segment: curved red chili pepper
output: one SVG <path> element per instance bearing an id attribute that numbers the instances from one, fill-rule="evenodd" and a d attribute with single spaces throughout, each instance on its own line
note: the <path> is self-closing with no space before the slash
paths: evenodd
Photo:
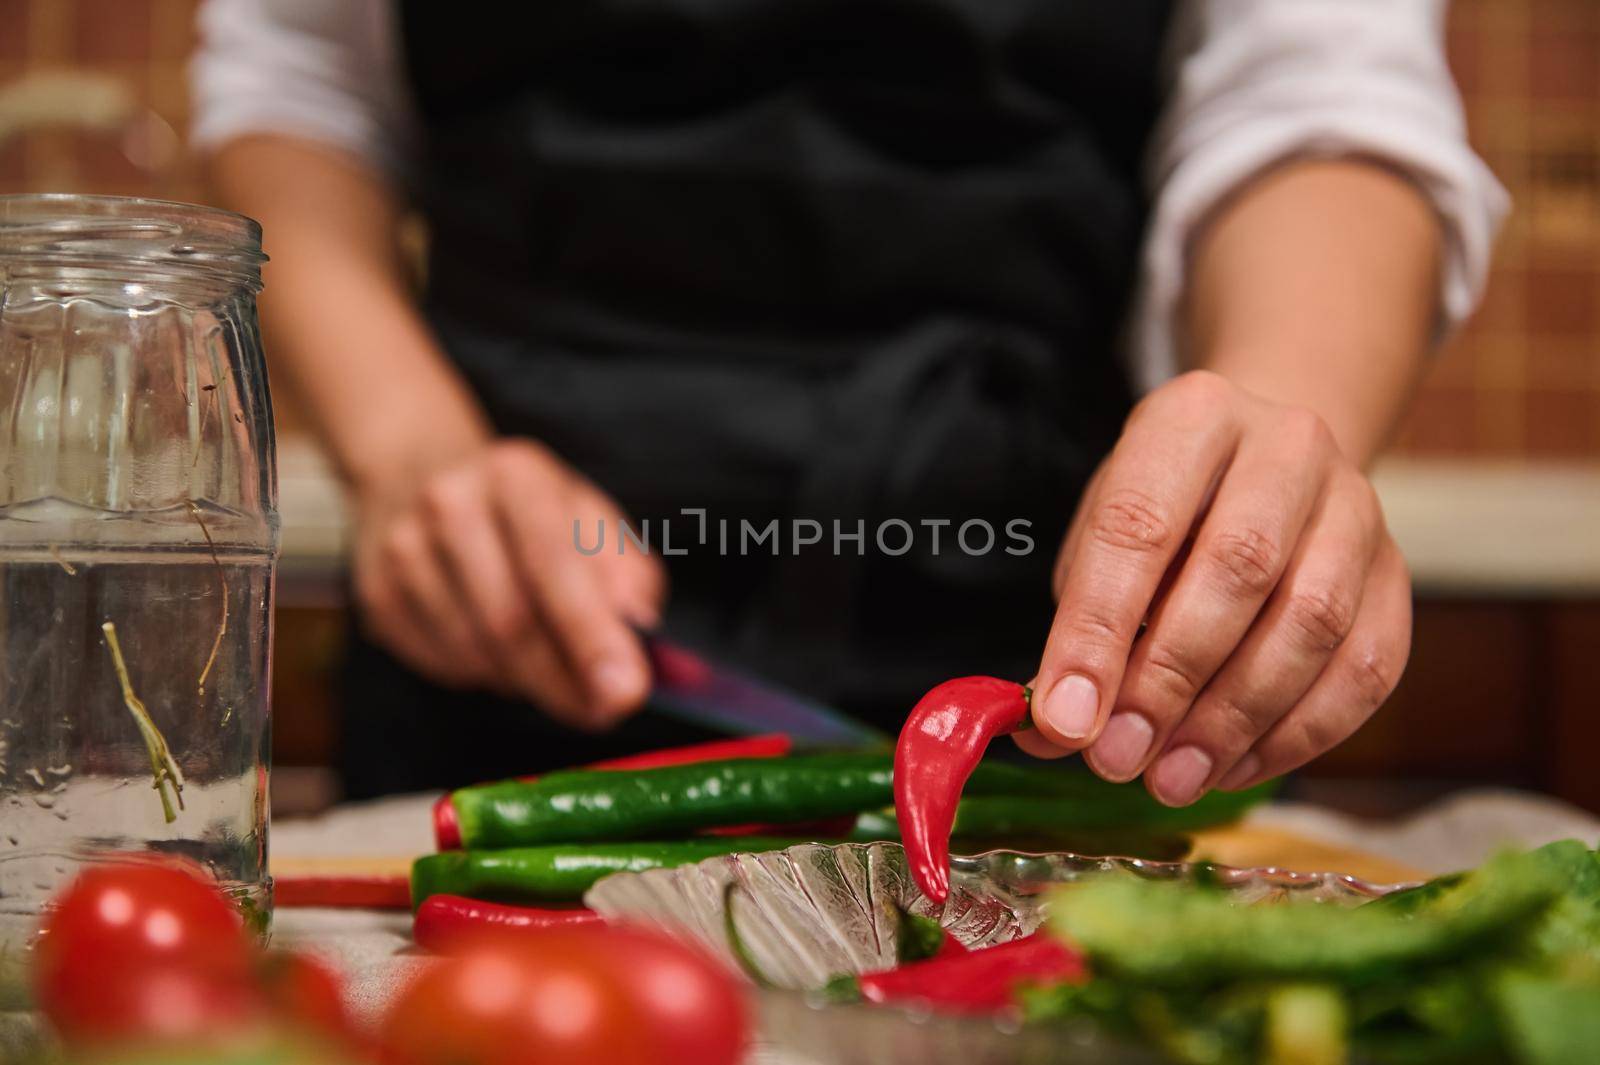
<path id="1" fill-rule="evenodd" d="M 1007 943 L 962 953 L 941 953 L 933 958 L 858 977 L 855 982 L 863 999 L 878 1004 L 895 1003 L 927 1007 L 949 1013 L 997 1013 L 1016 1007 L 1016 987 L 1025 983 L 1051 984 L 1084 981 L 1089 973 L 1083 956 L 1069 946 L 1045 934 L 1036 934 Z"/>
<path id="2" fill-rule="evenodd" d="M 584 908 L 541 908 L 493 903 L 452 895 L 434 895 L 424 900 L 415 915 L 413 933 L 415 942 L 425 949 L 438 952 L 448 951 L 464 940 L 491 930 L 497 935 L 517 936 L 555 927 L 603 923 L 603 919 L 595 911 Z"/>
<path id="3" fill-rule="evenodd" d="M 928 899 L 943 903 L 949 894 L 949 840 L 961 791 L 993 737 L 1018 730 L 1029 723 L 1029 689 L 1015 682 L 981 675 L 945 681 L 928 692 L 914 707 L 901 730 L 896 747 L 893 781 L 896 813 L 912 877 Z"/>
<path id="4" fill-rule="evenodd" d="M 780 733 L 733 738 L 643 752 L 600 761 L 581 767 L 587 770 L 624 771 L 745 758 L 779 757 L 791 753 L 793 742 L 790 736 Z M 442 851 L 460 849 L 462 844 L 458 815 L 448 792 L 433 805 L 432 816 L 437 848 Z M 536 775 L 519 778 L 526 781 L 536 780 Z"/>

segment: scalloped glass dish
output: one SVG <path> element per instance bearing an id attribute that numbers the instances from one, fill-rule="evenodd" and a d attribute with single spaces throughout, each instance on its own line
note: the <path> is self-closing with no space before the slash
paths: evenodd
<path id="1" fill-rule="evenodd" d="M 726 901 L 732 900 L 733 920 L 750 960 L 776 988 L 803 993 L 822 987 L 832 976 L 887 968 L 894 964 L 896 906 L 936 918 L 967 946 L 992 945 L 1032 933 L 1043 920 L 1044 892 L 1056 885 L 1106 874 L 1182 880 L 1200 868 L 1190 863 L 998 851 L 952 858 L 952 896 L 942 908 L 931 904 L 911 880 L 898 843 L 801 844 L 781 851 L 721 856 L 683 867 L 611 875 L 591 888 L 584 901 L 605 916 L 649 922 L 699 942 L 738 971 L 726 932 Z M 813 995 L 777 992 L 761 996 L 762 1033 L 770 1043 L 756 1058 L 763 1062 L 879 1063 L 897 1061 L 971 1063 L 1155 1061 L 1137 1049 L 1103 1039 L 1083 1027 L 1028 1028 L 983 1019 L 935 1017 L 863 1006 L 824 1007 Z M 1246 869 L 1206 865 L 1211 878 L 1249 905 L 1294 897 L 1352 906 L 1395 889 L 1334 873 L 1302 873 L 1268 868 Z"/>
<path id="2" fill-rule="evenodd" d="M 894 961 L 895 906 L 937 918 L 967 946 L 988 946 L 1032 933 L 1043 918 L 1043 895 L 1050 887 L 1100 875 L 1129 875 L 1161 879 L 1189 878 L 1197 867 L 1189 863 L 998 851 L 952 858 L 952 895 L 942 908 L 934 906 L 913 884 L 898 843 L 801 844 L 781 851 L 720 856 L 678 868 L 609 875 L 587 893 L 585 902 L 605 916 L 647 921 L 695 939 L 735 966 L 725 929 L 725 899 L 733 899 L 735 924 L 751 959 L 773 985 L 792 990 L 816 989 L 839 973 L 859 973 L 890 967 Z M 1299 873 L 1268 868 L 1246 869 L 1207 865 L 1213 879 L 1248 904 L 1294 896 L 1347 905 L 1367 901 L 1393 888 L 1333 873 Z"/>

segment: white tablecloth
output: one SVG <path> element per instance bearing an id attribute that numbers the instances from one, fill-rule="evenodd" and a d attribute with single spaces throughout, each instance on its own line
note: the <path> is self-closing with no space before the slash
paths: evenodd
<path id="1" fill-rule="evenodd" d="M 1577 837 L 1593 845 L 1600 840 L 1600 819 L 1556 799 L 1499 789 L 1462 792 L 1399 821 L 1370 822 L 1299 804 L 1277 804 L 1254 811 L 1250 820 L 1332 843 L 1353 846 L 1434 874 L 1474 866 L 1507 846 L 1535 846 L 1557 839 Z M 277 942 L 317 952 L 341 968 L 349 977 L 355 1009 L 368 1016 L 380 1011 L 410 966 L 422 963 L 411 945 L 408 914 L 322 909 L 279 909 L 275 924 Z M 402 797 L 341 807 L 318 818 L 281 822 L 274 826 L 273 851 L 278 856 L 388 856 L 426 853 L 432 849 L 430 807 L 436 795 Z M 757 1060 L 774 1065 L 801 1062 L 775 1048 L 763 1048 Z"/>
<path id="2" fill-rule="evenodd" d="M 1497 850 L 1510 846 L 1536 846 L 1552 840 L 1576 837 L 1593 845 L 1600 840 L 1600 820 L 1577 808 L 1548 798 L 1507 790 L 1479 790 L 1460 793 L 1397 822 L 1368 822 L 1305 805 L 1275 804 L 1252 813 L 1252 822 L 1291 830 L 1300 835 L 1362 849 L 1429 872 L 1445 872 L 1476 865 Z M 274 937 L 278 944 L 311 951 L 327 959 L 348 977 L 353 1009 L 365 1017 L 377 1016 L 411 968 L 427 963 L 410 942 L 410 914 L 346 909 L 282 908 L 276 914 Z M 272 852 L 279 857 L 386 857 L 423 854 L 432 849 L 430 806 L 436 796 L 425 795 L 346 805 L 314 819 L 280 821 L 273 826 Z M 5 1060 L 5 1049 L 27 1044 L 31 1023 L 25 1016 L 0 1014 L 0 1060 Z M 824 1065 L 763 1045 L 754 1056 L 758 1065 Z"/>

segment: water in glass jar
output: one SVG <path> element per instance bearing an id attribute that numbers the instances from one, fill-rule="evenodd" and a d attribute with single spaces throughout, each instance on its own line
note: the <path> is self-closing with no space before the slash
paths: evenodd
<path id="1" fill-rule="evenodd" d="M 0 1008 L 17 1005 L 23 996 L 27 959 L 42 904 L 83 863 L 127 853 L 178 856 L 204 865 L 249 915 L 269 913 L 265 823 L 271 556 L 218 543 L 214 548 L 193 545 L 0 548 Z M 212 514 L 216 525 L 226 525 L 227 514 Z"/>

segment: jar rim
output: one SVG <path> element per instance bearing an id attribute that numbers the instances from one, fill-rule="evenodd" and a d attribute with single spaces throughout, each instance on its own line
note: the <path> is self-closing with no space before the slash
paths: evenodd
<path id="1" fill-rule="evenodd" d="M 79 266 L 111 266 L 121 263 L 141 264 L 161 269 L 191 270 L 258 287 L 260 266 L 268 259 L 260 248 L 261 227 L 253 218 L 220 208 L 152 198 L 63 193 L 0 194 L 0 263 L 26 261 Z"/>

